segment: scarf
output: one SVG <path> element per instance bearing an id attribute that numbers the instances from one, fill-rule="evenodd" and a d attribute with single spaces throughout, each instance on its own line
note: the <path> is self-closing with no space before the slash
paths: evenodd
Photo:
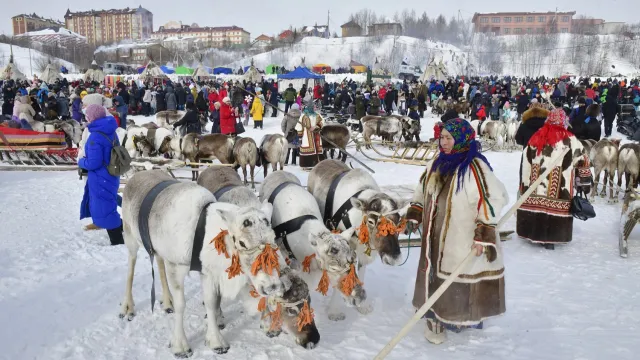
<path id="1" fill-rule="evenodd" d="M 528 146 L 536 148 L 537 156 L 539 156 L 546 145 L 553 146 L 559 142 L 573 135 L 570 131 L 567 130 L 568 123 L 566 113 L 561 109 L 556 109 L 549 113 L 544 125 L 532 136 L 528 143 Z"/>
<path id="2" fill-rule="evenodd" d="M 472 126 L 465 120 L 457 118 L 440 125 L 440 130 L 446 130 L 451 134 L 454 139 L 455 143 L 451 152 L 447 155 L 441 146 L 439 155 L 434 161 L 431 171 L 438 171 L 444 176 L 451 175 L 457 171 L 458 172 L 456 193 L 462 188 L 462 180 L 469 166 L 474 159 L 477 158 L 484 162 L 493 170 L 486 157 L 479 153 L 478 143 L 475 139 L 475 132 Z"/>

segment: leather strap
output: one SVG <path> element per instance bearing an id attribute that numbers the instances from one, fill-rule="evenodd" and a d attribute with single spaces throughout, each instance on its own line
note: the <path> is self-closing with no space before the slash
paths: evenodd
<path id="1" fill-rule="evenodd" d="M 154 186 L 145 196 L 141 204 L 138 216 L 138 226 L 142 243 L 149 256 L 151 264 L 152 274 L 151 301 L 151 308 L 153 313 L 155 301 L 155 277 L 153 264 L 154 256 L 154 252 L 149 233 L 149 216 L 153 205 L 158 195 L 168 187 L 180 182 L 176 180 L 165 180 Z"/>
<path id="2" fill-rule="evenodd" d="M 352 197 L 357 197 L 365 190 L 360 190 L 347 199 L 335 213 L 331 218 L 330 222 L 335 225 L 334 229 L 337 229 L 341 221 L 344 223 L 345 229 L 348 229 L 352 227 L 352 224 L 348 215 L 348 211 L 350 211 L 353 207 L 351 200 Z"/>
<path id="3" fill-rule="evenodd" d="M 217 201 L 218 200 L 219 200 L 221 196 L 223 196 L 225 193 L 238 186 L 239 185 L 229 185 L 219 189 L 213 194 Z"/>
<path id="4" fill-rule="evenodd" d="M 191 271 L 195 271 L 202 272 L 202 264 L 199 257 L 203 247 L 204 238 L 205 234 L 206 222 L 206 215 L 208 207 L 214 202 L 210 202 L 205 205 L 202 209 L 199 216 L 193 242 L 191 259 L 190 268 Z"/>
<path id="5" fill-rule="evenodd" d="M 317 219 L 317 217 L 313 215 L 302 215 L 281 224 L 275 227 L 274 230 L 276 237 L 282 239 L 283 244 L 288 253 L 289 258 L 296 259 L 295 255 L 293 253 L 287 240 L 287 235 L 299 230 L 307 220 Z"/>
<path id="6" fill-rule="evenodd" d="M 273 202 L 280 191 L 289 185 L 293 184 L 295 185 L 299 185 L 295 183 L 290 181 L 286 181 L 288 182 L 284 182 L 278 185 L 271 194 L 268 200 L 269 203 L 273 204 Z"/>

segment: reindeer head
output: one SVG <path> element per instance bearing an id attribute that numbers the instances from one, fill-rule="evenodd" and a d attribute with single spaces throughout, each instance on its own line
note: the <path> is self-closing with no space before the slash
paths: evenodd
<path id="1" fill-rule="evenodd" d="M 270 270 L 264 267 L 255 269 L 254 265 L 260 256 L 264 255 L 267 246 L 271 249 L 276 249 L 274 232 L 271 227 L 270 221 L 273 209 L 271 204 L 265 202 L 259 210 L 253 207 L 243 207 L 235 211 L 216 209 L 219 215 L 228 226 L 227 230 L 239 257 L 239 264 L 243 272 L 247 276 L 259 295 L 264 296 L 282 296 L 291 285 L 287 275 L 281 276 L 279 268 Z M 280 254 L 276 252 L 280 264 L 284 262 Z"/>
<path id="2" fill-rule="evenodd" d="M 158 152 L 161 154 L 165 154 L 171 151 L 171 141 L 173 138 L 174 137 L 169 135 L 164 138 L 159 147 Z"/>
<path id="3" fill-rule="evenodd" d="M 141 156 L 149 156 L 154 150 L 153 146 L 145 136 L 133 136 L 132 139 L 134 146 L 140 155 Z"/>
<path id="4" fill-rule="evenodd" d="M 354 272 L 357 258 L 356 252 L 351 246 L 351 239 L 355 231 L 355 227 L 338 234 L 327 231 L 317 234 L 309 234 L 309 241 L 315 250 L 315 257 L 321 269 L 325 270 L 330 282 L 342 295 L 348 306 L 357 306 L 361 303 L 366 300 L 366 293 L 361 284 L 357 283 L 349 293 L 342 291 L 340 285 L 347 276 L 358 276 L 355 274 L 350 274 L 351 269 L 351 265 L 354 265 Z"/>
<path id="5" fill-rule="evenodd" d="M 281 306 L 282 318 L 282 324 L 287 331 L 294 336 L 298 345 L 308 349 L 314 349 L 320 339 L 318 330 L 312 317 L 310 322 L 303 325 L 300 322 L 301 312 L 307 311 L 311 311 L 311 300 L 308 285 L 301 277 L 294 273 L 290 268 L 287 267 L 282 270 L 283 275 L 288 276 L 291 285 L 287 291 L 279 298 L 275 298 L 269 304 L 269 309 L 275 312 L 278 302 Z"/>
<path id="6" fill-rule="evenodd" d="M 396 226 L 400 226 L 401 218 L 397 211 L 399 210 L 396 202 L 390 197 L 383 193 L 379 193 L 367 200 L 362 200 L 355 198 L 351 198 L 352 205 L 363 213 L 363 222 L 359 231 L 358 237 L 363 236 L 362 232 L 365 231 L 369 234 L 367 240 L 372 250 L 377 250 L 383 263 L 389 265 L 399 265 L 401 261 L 401 253 L 398 238 L 399 233 L 395 232 L 389 233 L 382 235 L 379 229 L 383 222 L 387 222 Z"/>

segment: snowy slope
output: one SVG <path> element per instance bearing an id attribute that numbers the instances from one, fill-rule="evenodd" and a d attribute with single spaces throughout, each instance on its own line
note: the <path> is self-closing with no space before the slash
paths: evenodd
<path id="1" fill-rule="evenodd" d="M 48 56 L 37 50 L 14 46 L 13 45 L 14 64 L 16 64 L 19 70 L 29 78 L 32 78 L 33 75 L 40 75 L 40 71 L 36 70 L 36 60 L 43 58 L 48 58 Z M 8 64 L 11 52 L 11 48 L 9 44 L 0 43 L 0 68 L 2 68 Z M 53 58 L 72 72 L 76 71 L 76 67 L 71 63 L 57 58 Z M 31 65 L 30 62 L 30 54 L 31 56 Z"/>
<path id="2" fill-rule="evenodd" d="M 137 316 L 130 322 L 120 320 L 117 316 L 125 287 L 127 252 L 123 246 L 109 247 L 105 231 L 83 232 L 78 213 L 84 185 L 74 172 L 1 172 L 0 179 L 0 217 L 3 221 L 0 233 L 0 318 L 0 359 L 86 359 L 97 360 L 174 359 L 168 348 L 173 315 L 149 312 L 150 264 L 143 250 L 139 252 L 133 291 Z M 550 251 L 515 238 L 505 243 L 507 313 L 503 316 L 486 321 L 484 330 L 472 330 L 450 335 L 448 342 L 439 346 L 430 345 L 422 336 L 423 326 L 420 322 L 387 359 L 526 360 L 599 360 L 603 359 L 630 360 L 638 358 L 640 329 L 640 230 L 635 229 L 630 238 L 629 259 L 618 257 L 617 240 L 621 204 L 609 205 L 602 199 L 596 199 L 597 218 L 586 222 L 574 221 L 574 242 Z M 344 322 L 331 322 L 327 318 L 328 299 L 313 291 L 313 305 L 321 338 L 320 346 L 310 351 L 302 349 L 287 334 L 270 340 L 259 329 L 258 319 L 245 316 L 236 302 L 222 302 L 228 326 L 222 332 L 231 345 L 229 354 L 218 356 L 204 346 L 205 325 L 199 277 L 192 273 L 186 284 L 187 304 L 185 323 L 187 338 L 194 352 L 191 359 L 370 360 L 414 313 L 411 306 L 419 249 L 412 248 L 406 265 L 392 268 L 376 262 L 368 271 L 365 288 L 376 309 L 366 317 L 349 308 Z M 356 155 L 376 171 L 374 178 L 387 190 L 407 196 L 423 171 L 420 167 L 368 161 Z M 488 152 L 487 156 L 501 181 L 505 183 L 513 204 L 517 195 L 519 154 Z M 246 135 L 258 140 L 265 134 L 279 132 L 280 119 L 265 118 L 265 131 L 247 127 Z M 423 137 L 430 137 L 435 119 L 423 120 Z M 297 167 L 287 166 L 306 185 L 308 174 Z M 514 229 L 516 221 L 512 217 L 504 229 Z M 152 118 L 133 117 L 139 124 Z M 262 171 L 257 171 L 257 182 L 262 180 Z"/>

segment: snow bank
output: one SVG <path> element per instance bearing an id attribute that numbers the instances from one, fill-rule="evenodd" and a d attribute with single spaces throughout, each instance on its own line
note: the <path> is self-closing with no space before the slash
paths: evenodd
<path id="1" fill-rule="evenodd" d="M 31 78 L 35 75 L 39 76 L 40 72 L 35 68 L 36 61 L 43 58 L 45 59 L 49 58 L 49 56 L 37 50 L 25 48 L 17 46 L 13 46 L 14 63 L 22 73 L 29 78 Z M 9 63 L 9 60 L 11 52 L 11 48 L 9 44 L 0 43 L 0 68 L 2 68 Z M 71 72 L 76 71 L 76 66 L 70 62 L 57 58 L 52 58 L 56 61 L 67 68 Z"/>

